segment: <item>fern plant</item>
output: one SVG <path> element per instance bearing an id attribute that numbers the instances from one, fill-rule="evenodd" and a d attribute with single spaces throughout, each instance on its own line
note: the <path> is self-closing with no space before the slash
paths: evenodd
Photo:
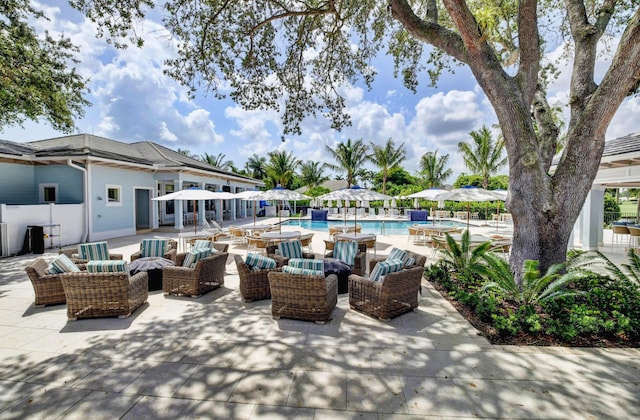
<path id="1" fill-rule="evenodd" d="M 609 274 L 612 278 L 632 285 L 636 288 L 640 289 L 640 257 L 633 249 L 629 249 L 628 254 L 629 262 L 619 266 L 614 263 L 605 255 L 599 251 L 577 253 L 574 257 L 574 262 L 569 268 L 572 270 L 578 270 L 587 271 L 596 274 Z"/>
<path id="2" fill-rule="evenodd" d="M 459 243 L 450 235 L 446 233 L 446 239 L 447 245 L 443 252 L 444 253 L 442 262 L 449 270 L 457 272 L 459 276 L 468 281 L 473 280 L 476 275 L 482 275 L 486 269 L 483 258 L 487 253 L 491 246 L 490 240 L 472 248 L 471 243 L 469 230 L 465 230 L 461 235 L 461 239 Z"/>
<path id="3" fill-rule="evenodd" d="M 580 270 L 570 271 L 563 273 L 567 263 L 553 264 L 543 276 L 539 269 L 539 261 L 533 260 L 526 260 L 523 265 L 523 276 L 522 285 L 518 284 L 508 262 L 492 253 L 488 253 L 483 257 L 487 267 L 482 274 L 488 281 L 482 288 L 481 292 L 493 291 L 504 298 L 515 302 L 520 305 L 529 305 L 544 302 L 553 299 L 575 295 L 580 292 L 568 290 L 564 287 L 569 283 L 583 277 L 585 273 Z"/>

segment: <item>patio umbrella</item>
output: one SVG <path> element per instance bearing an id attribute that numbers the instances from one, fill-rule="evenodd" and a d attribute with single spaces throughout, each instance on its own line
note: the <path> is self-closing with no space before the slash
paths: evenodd
<path id="1" fill-rule="evenodd" d="M 452 201 L 467 202 L 467 229 L 469 229 L 470 209 L 470 202 L 483 202 L 488 201 L 503 200 L 504 194 L 473 186 L 466 186 L 443 193 L 434 197 L 435 200 L 447 200 Z"/>
<path id="2" fill-rule="evenodd" d="M 256 202 L 259 198 L 254 198 L 257 194 L 262 192 L 263 191 L 255 190 L 248 190 L 235 194 L 235 198 L 238 198 L 244 200 L 251 200 L 253 203 L 253 223 L 255 227 L 256 221 Z"/>
<path id="3" fill-rule="evenodd" d="M 333 191 L 318 197 L 322 199 L 340 199 L 349 201 L 351 200 L 355 201 L 385 200 L 392 199 L 388 195 L 354 185 L 353 187 Z M 354 224 L 357 224 L 357 210 L 354 220 Z M 345 223 L 346 221 L 346 213 L 345 215 Z"/>
<path id="4" fill-rule="evenodd" d="M 257 193 L 255 196 L 252 196 L 253 199 L 268 200 L 279 200 L 282 202 L 286 200 L 291 201 L 307 200 L 312 198 L 305 195 L 289 189 L 284 188 L 279 185 L 275 188 Z M 281 232 L 281 211 L 278 212 L 279 218 L 279 228 Z"/>
<path id="5" fill-rule="evenodd" d="M 437 196 L 443 193 L 447 192 L 448 191 L 443 189 L 437 188 L 430 188 L 412 194 L 405 197 L 408 198 L 420 198 L 428 200 L 432 200 Z"/>
<path id="6" fill-rule="evenodd" d="M 196 205 L 196 201 L 203 200 L 224 200 L 237 198 L 234 194 L 227 192 L 220 191 L 216 192 L 195 187 L 180 190 L 172 193 L 150 199 L 153 201 L 167 201 L 171 200 L 182 201 L 193 201 L 194 209 L 194 233 L 197 233 L 197 229 L 198 211 Z"/>

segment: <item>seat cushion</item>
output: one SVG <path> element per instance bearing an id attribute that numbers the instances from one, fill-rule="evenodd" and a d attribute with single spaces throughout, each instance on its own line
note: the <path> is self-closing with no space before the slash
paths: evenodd
<path id="1" fill-rule="evenodd" d="M 150 257 L 163 257 L 168 249 L 168 239 L 143 239 L 141 246 L 141 257 L 145 258 Z"/>
<path id="2" fill-rule="evenodd" d="M 190 268 L 194 268 L 199 260 L 207 257 L 211 255 L 211 248 L 202 248 L 200 249 L 194 249 L 186 253 L 182 266 Z"/>
<path id="3" fill-rule="evenodd" d="M 253 253 L 249 253 L 245 259 L 245 263 L 253 270 L 266 269 L 272 269 L 276 268 L 277 264 L 275 260 L 271 258 L 259 254 Z"/>
<path id="4" fill-rule="evenodd" d="M 88 273 L 123 273 L 127 272 L 126 261 L 122 260 L 104 260 L 100 261 L 89 261 L 86 268 Z"/>
<path id="5" fill-rule="evenodd" d="M 78 244 L 78 255 L 81 260 L 89 261 L 94 260 L 109 260 L 109 254 L 108 245 L 106 241 L 99 242 Z"/>
<path id="6" fill-rule="evenodd" d="M 59 274 L 69 272 L 79 272 L 81 271 L 77 266 L 70 258 L 63 254 L 59 254 L 54 260 L 52 260 L 49 264 L 46 270 L 45 269 L 45 274 Z"/>
<path id="7" fill-rule="evenodd" d="M 278 245 L 278 249 L 283 257 L 290 258 L 303 258 L 303 254 L 302 245 L 299 240 L 293 240 L 295 241 L 281 242 Z"/>
<path id="8" fill-rule="evenodd" d="M 324 261 L 321 259 L 315 260 L 317 259 L 293 258 L 288 260 L 288 266 L 292 267 L 322 271 L 324 272 Z"/>
<path id="9" fill-rule="evenodd" d="M 383 280 L 384 276 L 390 273 L 399 271 L 403 269 L 404 265 L 403 261 L 399 259 L 392 259 L 379 262 L 375 265 L 375 267 L 371 273 L 369 279 L 372 281 L 379 281 Z"/>
<path id="10" fill-rule="evenodd" d="M 337 241 L 335 244 L 333 254 L 334 258 L 338 259 L 348 265 L 353 266 L 355 261 L 355 257 L 358 252 L 358 243 L 354 241 Z"/>
<path id="11" fill-rule="evenodd" d="M 283 272 L 291 274 L 296 274 L 314 276 L 324 276 L 324 271 L 320 270 L 316 270 L 296 267 L 292 267 L 292 266 L 287 265 L 282 268 Z"/>

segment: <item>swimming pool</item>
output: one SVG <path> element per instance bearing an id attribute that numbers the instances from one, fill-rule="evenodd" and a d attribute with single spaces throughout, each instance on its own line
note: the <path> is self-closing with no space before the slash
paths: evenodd
<path id="1" fill-rule="evenodd" d="M 362 233 L 367 233 L 379 235 L 399 235 L 408 233 L 408 227 L 417 224 L 430 224 L 434 222 L 419 222 L 404 220 L 362 220 L 358 219 L 356 222 L 362 226 Z M 344 220 L 333 220 L 321 221 L 306 219 L 290 219 L 282 223 L 283 226 L 295 226 L 306 229 L 322 232 L 327 232 L 330 225 L 341 225 L 345 224 Z M 458 222 L 450 221 L 438 221 L 438 224 L 460 227 L 466 227 L 466 225 Z M 348 220 L 346 224 L 355 224 L 353 220 Z"/>

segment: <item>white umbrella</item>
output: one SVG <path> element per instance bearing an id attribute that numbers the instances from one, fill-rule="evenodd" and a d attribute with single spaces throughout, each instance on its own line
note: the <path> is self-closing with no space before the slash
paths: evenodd
<path id="1" fill-rule="evenodd" d="M 161 196 L 150 199 L 153 201 L 167 201 L 171 200 L 182 201 L 194 201 L 194 233 L 197 232 L 198 211 L 195 202 L 201 200 L 218 200 L 216 199 L 225 200 L 238 198 L 234 194 L 227 192 L 220 191 L 216 192 L 194 187 L 192 187 Z"/>
<path id="2" fill-rule="evenodd" d="M 461 188 L 455 189 L 441 194 L 434 197 L 435 200 L 447 200 L 452 201 L 467 202 L 467 229 L 469 228 L 470 210 L 470 201 L 479 202 L 504 200 L 505 196 L 504 193 L 496 192 L 473 186 L 466 186 Z"/>
<path id="3" fill-rule="evenodd" d="M 293 201 L 306 200 L 311 199 L 311 197 L 305 195 L 292 190 L 287 189 L 280 186 L 276 186 L 278 187 L 272 189 L 260 192 L 251 197 L 254 199 L 267 200 Z M 281 211 L 278 212 L 279 218 L 279 228 L 281 232 Z"/>
<path id="4" fill-rule="evenodd" d="M 391 198 L 390 196 L 371 190 L 360 187 L 356 185 L 351 187 L 334 191 L 318 197 L 324 199 L 340 199 L 358 201 L 367 200 L 387 200 Z M 357 224 L 357 211 L 354 220 Z M 346 221 L 346 214 L 345 219 Z"/>
<path id="5" fill-rule="evenodd" d="M 443 189 L 437 188 L 428 188 L 430 189 L 423 190 L 419 192 L 412 194 L 406 197 L 407 198 L 422 198 L 428 200 L 432 200 L 437 196 L 443 193 L 447 192 L 448 191 Z"/>
<path id="6" fill-rule="evenodd" d="M 257 198 L 253 198 L 258 194 L 262 192 L 263 191 L 255 190 L 248 190 L 235 194 L 235 197 L 244 200 L 251 200 L 253 203 L 253 223 L 255 226 L 256 222 L 256 202 Z"/>

